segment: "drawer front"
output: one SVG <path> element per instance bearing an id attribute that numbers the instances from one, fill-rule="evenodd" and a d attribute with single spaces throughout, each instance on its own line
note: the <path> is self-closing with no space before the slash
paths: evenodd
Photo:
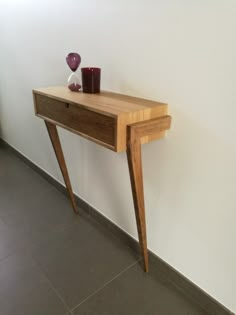
<path id="1" fill-rule="evenodd" d="M 115 147 L 115 134 L 116 122 L 115 118 L 107 116 L 82 108 L 77 105 L 75 105 L 53 99 L 43 95 L 35 94 L 36 113 L 44 118 L 48 118 L 62 125 L 66 128 L 81 134 L 83 136 L 87 136 L 100 141 L 111 146 Z"/>

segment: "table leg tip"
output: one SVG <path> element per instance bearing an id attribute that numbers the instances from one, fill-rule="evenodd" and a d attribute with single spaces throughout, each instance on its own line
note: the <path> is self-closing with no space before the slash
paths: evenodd
<path id="1" fill-rule="evenodd" d="M 77 216 L 79 213 L 79 212 L 77 208 L 78 207 L 73 207 L 73 211 Z"/>
<path id="2" fill-rule="evenodd" d="M 149 267 L 148 266 L 144 266 L 144 271 L 145 273 L 149 273 Z"/>

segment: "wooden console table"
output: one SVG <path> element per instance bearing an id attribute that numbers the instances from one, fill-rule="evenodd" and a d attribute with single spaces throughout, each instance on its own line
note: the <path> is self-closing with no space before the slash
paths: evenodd
<path id="1" fill-rule="evenodd" d="M 116 152 L 127 151 L 128 164 L 129 168 L 135 212 L 140 246 L 144 264 L 144 270 L 148 273 L 148 257 L 146 233 L 145 212 L 141 153 L 141 144 L 146 143 L 164 136 L 166 130 L 170 128 L 171 121 L 171 117 L 167 115 L 167 104 L 104 91 L 99 94 L 89 94 L 72 92 L 66 87 L 48 87 L 50 88 L 37 89 L 33 90 L 35 109 L 36 115 L 44 120 L 66 185 L 74 212 L 77 213 L 77 208 L 70 181 L 64 157 L 56 126 L 62 127 L 85 138 Z"/>

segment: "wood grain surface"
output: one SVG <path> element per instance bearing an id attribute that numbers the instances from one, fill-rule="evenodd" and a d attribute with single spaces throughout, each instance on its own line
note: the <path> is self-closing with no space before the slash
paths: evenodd
<path id="1" fill-rule="evenodd" d="M 47 118 L 61 126 L 81 135 L 86 138 L 117 152 L 126 151 L 127 129 L 128 125 L 134 123 L 159 117 L 166 115 L 168 108 L 167 104 L 125 95 L 104 91 L 98 94 L 88 94 L 80 92 L 71 92 L 67 87 L 61 86 L 34 90 L 35 110 L 37 115 L 47 120 Z M 143 136 L 142 143 L 147 143 L 153 140 L 158 139 L 164 136 L 165 131 L 149 135 Z M 47 105 L 42 104 L 50 101 L 51 103 L 51 108 Z M 69 104 L 70 110 L 66 110 L 66 104 Z M 71 112 L 71 117 L 64 118 L 65 115 L 69 116 Z M 70 125 L 66 120 L 70 119 Z M 44 102 L 39 101 L 44 99 Z M 60 108 L 60 104 L 63 104 Z"/>

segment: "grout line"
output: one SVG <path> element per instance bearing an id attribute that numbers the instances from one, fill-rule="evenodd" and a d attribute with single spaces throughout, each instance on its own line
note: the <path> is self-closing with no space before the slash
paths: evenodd
<path id="1" fill-rule="evenodd" d="M 61 296 L 55 288 L 52 283 L 47 276 L 39 264 L 33 257 L 31 253 L 27 248 L 22 248 L 23 252 L 23 254 L 27 256 L 28 255 L 33 261 L 43 275 L 47 281 L 49 285 L 59 299 L 65 307 L 66 308 L 66 312 L 65 315 L 73 315 L 71 312 L 69 307 Z M 1 259 L 0 260 L 0 264 L 5 260 L 14 255 L 17 254 L 17 250 L 16 250 L 5 257 Z M 21 253 L 22 255 L 22 250 Z"/>
<path id="2" fill-rule="evenodd" d="M 38 267 L 48 282 L 50 286 L 54 292 L 61 301 L 65 307 L 66 309 L 66 313 L 64 314 L 68 315 L 72 315 L 69 307 L 64 300 L 60 294 L 56 289 L 53 284 L 48 277 L 44 271 L 41 266 L 37 261 L 38 260 L 35 260 L 33 256 L 30 251 L 30 253 L 28 253 L 28 254 Z"/>
<path id="3" fill-rule="evenodd" d="M 27 253 L 31 252 L 29 247 L 28 244 L 24 244 L 24 245 L 18 247 L 20 248 L 15 248 L 8 253 L 5 257 L 0 258 L 0 264 L 6 260 L 10 257 L 18 254 L 22 254 L 22 251 L 25 254 L 29 254 Z M 7 229 L 14 229 L 8 225 L 2 217 L 0 217 L 0 220 Z M 23 235 L 18 235 L 20 236 L 26 236 L 24 233 L 24 235 L 22 233 L 22 232 L 17 233 L 17 234 L 21 234 Z"/>
<path id="4" fill-rule="evenodd" d="M 61 299 L 61 301 L 65 307 L 67 311 L 68 311 L 70 312 L 65 314 L 71 314 L 69 306 L 68 306 L 60 294 L 56 289 L 45 273 L 44 273 L 42 269 L 40 267 L 41 272 L 43 273 L 49 284 L 52 289 L 59 299 L 60 301 Z"/>
<path id="5" fill-rule="evenodd" d="M 30 257 L 38 268 L 39 268 L 40 271 L 44 276 L 51 288 L 62 303 L 65 307 L 66 308 L 66 312 L 65 315 L 72 315 L 72 314 L 69 307 L 58 292 L 55 288 L 52 283 L 47 276 L 39 264 L 33 257 L 31 253 L 30 249 L 29 249 L 25 247 L 21 249 L 21 255 L 23 250 L 23 254 Z M 0 265 L 5 259 L 6 261 L 9 257 L 13 256 L 19 252 L 16 250 L 15 250 L 5 257 L 1 259 L 0 260 Z"/>
<path id="6" fill-rule="evenodd" d="M 50 286 L 61 302 L 62 302 L 66 309 L 66 311 L 68 311 L 70 312 L 65 314 L 71 314 L 69 306 L 68 306 L 60 294 L 56 289 L 52 283 L 42 269 L 40 268 L 41 271 L 44 275 L 48 282 Z"/>
<path id="7" fill-rule="evenodd" d="M 42 240 L 31 240 L 30 243 L 20 246 L 20 249 L 22 249 L 30 252 L 31 253 L 33 248 L 40 246 L 45 243 L 48 239 L 49 238 Z M 67 229 L 71 228 L 79 222 L 75 221 L 70 223 L 65 224 L 61 224 L 56 227 L 55 228 L 51 235 L 53 235 L 56 233 L 65 231 Z M 5 227 L 9 229 L 14 229 L 14 227 L 13 227 L 6 222 L 4 218 L 0 216 L 0 223 L 2 222 Z M 25 237 L 27 240 L 28 235 L 23 230 L 19 229 L 15 232 L 21 236 Z M 15 254 L 16 251 L 16 254 L 18 250 L 16 249 L 15 249 L 9 253 L 6 257 L 0 258 L 0 262 L 6 258 L 7 258 L 10 256 Z"/>
<path id="8" fill-rule="evenodd" d="M 13 256 L 19 254 L 17 255 L 21 255 L 23 252 L 23 254 L 27 254 L 28 252 L 28 248 L 25 246 L 21 247 L 23 248 L 19 248 L 19 250 L 15 249 L 8 254 L 4 257 L 3 256 L 0 260 L 0 264 L 9 258 Z"/>
<path id="9" fill-rule="evenodd" d="M 100 291 L 102 290 L 108 285 L 123 274 L 124 273 L 138 263 L 141 259 L 142 258 L 140 258 L 130 265 L 123 270 L 110 280 L 108 281 L 102 286 L 96 290 L 82 301 L 77 305 L 70 310 L 73 313 L 76 308 L 77 308 L 88 300 L 95 295 Z"/>

